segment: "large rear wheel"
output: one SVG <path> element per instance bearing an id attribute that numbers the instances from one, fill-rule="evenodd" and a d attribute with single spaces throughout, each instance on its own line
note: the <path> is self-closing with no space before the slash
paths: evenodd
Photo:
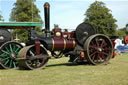
<path id="1" fill-rule="evenodd" d="M 102 64 L 106 64 L 111 58 L 113 54 L 113 47 L 110 39 L 104 35 L 100 34 L 96 34 L 91 36 L 85 41 L 84 47 L 85 51 L 85 55 L 88 62 L 94 65 Z"/>

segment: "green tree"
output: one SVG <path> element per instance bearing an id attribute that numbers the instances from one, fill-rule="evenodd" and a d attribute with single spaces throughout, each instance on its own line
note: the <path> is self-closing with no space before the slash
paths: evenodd
<path id="1" fill-rule="evenodd" d="M 110 36 L 111 35 L 115 35 L 116 34 L 116 30 L 117 26 L 115 23 L 117 20 L 113 18 L 112 13 L 111 15 L 111 10 L 106 7 L 105 5 L 106 4 L 101 1 L 95 1 L 95 2 L 91 4 L 89 8 L 87 10 L 85 14 L 86 18 L 85 17 L 85 22 L 88 23 L 92 24 L 96 32 L 99 33 L 104 34 Z"/>
<path id="2" fill-rule="evenodd" d="M 19 22 L 42 22 L 40 15 L 39 16 L 40 11 L 39 10 L 34 3 L 36 0 L 18 0 L 14 3 L 14 7 L 11 12 L 10 17 L 10 21 Z M 15 29 L 12 33 L 15 39 L 16 32 L 18 35 L 19 40 L 20 38 L 20 42 L 24 42 L 28 40 L 28 31 L 27 30 L 23 30 Z M 40 30 L 42 29 L 37 29 L 38 32 L 42 31 Z M 40 27 L 39 27 L 37 28 L 42 28 Z"/>
<path id="3" fill-rule="evenodd" d="M 127 25 L 123 28 L 117 30 L 116 33 L 121 39 L 123 36 L 128 36 L 128 24 L 125 24 Z"/>
<path id="4" fill-rule="evenodd" d="M 1 16 L 1 11 L 0 13 L 0 21 L 4 21 L 2 14 Z"/>
<path id="5" fill-rule="evenodd" d="M 124 29 L 118 29 L 116 32 L 116 36 L 117 34 L 120 38 L 124 38 L 122 37 L 127 35 L 126 30 L 126 28 L 122 28 Z"/>

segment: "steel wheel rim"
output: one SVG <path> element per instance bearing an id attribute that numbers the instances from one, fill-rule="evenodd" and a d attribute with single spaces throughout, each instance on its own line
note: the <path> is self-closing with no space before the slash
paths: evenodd
<path id="1" fill-rule="evenodd" d="M 25 69 L 31 70 L 44 68 L 47 63 L 49 59 L 47 52 L 43 47 L 40 47 L 40 55 L 36 55 L 36 50 L 34 45 L 30 45 L 32 46 L 25 47 L 22 49 L 21 50 L 19 53 L 19 55 L 20 57 L 18 58 L 22 58 L 18 60 L 19 64 L 19 67 Z M 41 58 L 37 58 L 40 56 L 41 56 Z M 34 57 L 35 57 L 35 59 L 31 59 Z M 20 55 L 21 53 L 22 55 L 21 57 Z"/>
<path id="2" fill-rule="evenodd" d="M 95 35 L 97 36 L 92 36 L 89 40 L 87 44 L 86 42 L 87 46 L 86 48 L 87 50 L 87 55 L 85 56 L 89 56 L 87 58 L 89 62 L 90 62 L 95 65 L 107 63 L 111 58 L 113 52 L 112 48 L 113 49 L 111 41 L 105 36 L 103 35 Z"/>
<path id="3" fill-rule="evenodd" d="M 40 59 L 35 59 L 37 60 L 27 60 L 26 63 L 29 67 L 34 68 L 38 68 L 42 66 L 42 61 L 44 60 Z M 31 56 L 36 56 L 35 48 L 34 50 L 33 47 L 32 48 L 31 47 L 27 53 L 26 58 L 29 58 Z M 29 55 L 30 55 L 30 56 L 29 57 Z"/>
<path id="4" fill-rule="evenodd" d="M 18 63 L 16 59 L 17 59 L 18 55 L 17 57 L 18 53 L 23 46 L 21 44 L 14 42 L 9 42 L 5 43 L 4 45 L 2 45 L 0 53 L 0 58 L 1 66 L 6 69 L 14 69 L 18 67 Z"/>

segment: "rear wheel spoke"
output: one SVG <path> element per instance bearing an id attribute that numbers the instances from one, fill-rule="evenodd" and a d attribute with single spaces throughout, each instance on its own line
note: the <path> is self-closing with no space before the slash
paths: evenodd
<path id="1" fill-rule="evenodd" d="M 102 42 L 100 46 L 102 48 L 105 42 L 105 40 L 102 40 Z"/>
<path id="2" fill-rule="evenodd" d="M 102 52 L 104 55 L 108 56 L 108 53 Z"/>
<path id="3" fill-rule="evenodd" d="M 97 47 L 99 47 L 99 43 L 97 39 L 95 39 Z"/>
<path id="4" fill-rule="evenodd" d="M 103 62 L 103 60 L 101 56 L 98 56 L 99 61 L 102 62 Z"/>
<path id="5" fill-rule="evenodd" d="M 98 52 L 96 51 L 92 53 L 91 52 L 90 57 L 96 54 Z"/>
<path id="6" fill-rule="evenodd" d="M 88 47 L 94 50 L 98 50 L 98 48 L 94 46 L 90 46 Z"/>

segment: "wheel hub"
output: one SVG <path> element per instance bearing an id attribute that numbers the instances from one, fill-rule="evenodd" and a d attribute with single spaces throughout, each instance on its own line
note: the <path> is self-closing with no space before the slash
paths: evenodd
<path id="1" fill-rule="evenodd" d="M 14 53 L 10 53 L 10 58 L 14 60 L 16 59 L 16 54 Z"/>
<path id="2" fill-rule="evenodd" d="M 98 51 L 102 52 L 102 49 L 100 48 L 98 48 Z"/>

